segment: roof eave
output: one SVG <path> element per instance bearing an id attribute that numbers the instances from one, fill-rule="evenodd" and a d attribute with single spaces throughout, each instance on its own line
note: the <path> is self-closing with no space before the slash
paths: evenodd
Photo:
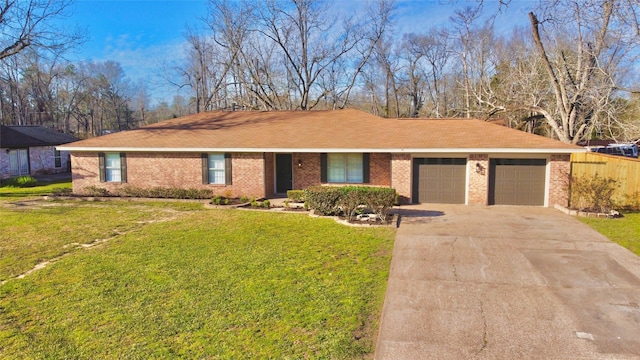
<path id="1" fill-rule="evenodd" d="M 529 153 L 542 154 L 568 154 L 587 151 L 586 149 L 578 148 L 574 149 L 566 148 L 235 148 L 231 147 L 227 148 L 152 148 L 130 147 L 87 147 L 65 146 L 57 146 L 57 150 L 75 152 L 150 152 L 173 153 L 191 153 L 222 152 L 249 153 L 261 152 L 282 153 L 410 153 L 509 153 L 525 154 Z"/>

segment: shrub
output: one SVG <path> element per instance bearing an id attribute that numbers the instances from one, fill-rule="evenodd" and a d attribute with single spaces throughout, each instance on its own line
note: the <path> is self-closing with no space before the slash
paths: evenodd
<path id="1" fill-rule="evenodd" d="M 17 177 L 11 178 L 3 180 L 2 183 L 3 186 L 12 187 L 25 188 L 29 187 L 33 187 L 37 185 L 37 180 L 34 178 L 30 176 L 19 176 Z"/>
<path id="2" fill-rule="evenodd" d="M 52 194 L 56 196 L 68 196 L 72 194 L 72 189 L 70 188 L 56 188 L 52 189 Z"/>
<path id="3" fill-rule="evenodd" d="M 288 190 L 287 193 L 287 198 L 293 201 L 294 202 L 301 203 L 305 202 L 305 194 L 304 190 Z"/>
<path id="4" fill-rule="evenodd" d="M 141 188 L 130 186 L 126 186 L 119 189 L 115 194 L 119 196 L 128 197 L 155 198 L 186 199 L 207 199 L 212 197 L 212 191 L 207 189 L 199 189 L 167 188 L 161 187 L 145 188 Z"/>
<path id="5" fill-rule="evenodd" d="M 350 221 L 357 208 L 362 206 L 366 206 L 383 221 L 387 220 L 388 213 L 396 201 L 396 193 L 395 189 L 376 187 L 352 186 L 342 187 L 342 195 L 339 201 L 340 206 L 343 210 Z"/>
<path id="6" fill-rule="evenodd" d="M 570 202 L 571 206 L 580 210 L 588 211 L 607 212 L 613 209 L 616 205 L 613 199 L 613 195 L 619 186 L 616 179 L 605 177 L 600 177 L 597 172 L 593 177 L 572 177 L 571 180 Z"/>
<path id="7" fill-rule="evenodd" d="M 109 196 L 111 195 L 107 189 L 94 186 L 89 186 L 84 188 L 82 194 L 86 196 L 91 196 L 104 197 Z"/>
<path id="8" fill-rule="evenodd" d="M 270 207 L 270 201 L 267 199 L 263 201 L 262 206 L 263 207 L 269 209 Z"/>
<path id="9" fill-rule="evenodd" d="M 365 195 L 366 204 L 382 221 L 386 221 L 388 215 L 393 205 L 397 203 L 397 195 L 395 189 L 388 188 L 372 187 L 368 187 Z"/>
<path id="10" fill-rule="evenodd" d="M 395 189 L 378 187 L 356 186 L 333 187 L 315 186 L 305 190 L 305 197 L 307 201 L 308 207 L 324 215 L 337 215 L 342 211 L 347 218 L 351 220 L 357 209 L 363 206 L 367 207 L 377 215 L 381 220 L 385 221 L 391 208 L 396 200 L 396 193 Z"/>
<path id="11" fill-rule="evenodd" d="M 304 190 L 304 195 L 308 208 L 312 209 L 322 215 L 335 215 L 339 214 L 338 201 L 341 195 L 340 187 L 313 186 Z"/>
<path id="12" fill-rule="evenodd" d="M 212 198 L 211 203 L 215 205 L 221 205 L 225 199 L 224 197 L 218 195 Z"/>

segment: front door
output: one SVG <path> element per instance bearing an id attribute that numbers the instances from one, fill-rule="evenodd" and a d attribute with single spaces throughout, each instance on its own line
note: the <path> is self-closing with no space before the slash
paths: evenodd
<path id="1" fill-rule="evenodd" d="M 9 151 L 10 165 L 10 172 L 11 176 L 29 175 L 29 168 L 28 149 L 13 149 Z"/>
<path id="2" fill-rule="evenodd" d="M 276 193 L 284 194 L 285 193 L 293 188 L 292 158 L 292 154 L 276 154 Z"/>

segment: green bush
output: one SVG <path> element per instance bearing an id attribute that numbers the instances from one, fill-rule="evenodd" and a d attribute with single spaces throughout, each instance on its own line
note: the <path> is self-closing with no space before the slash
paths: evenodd
<path id="1" fill-rule="evenodd" d="M 397 197 L 395 189 L 376 187 L 354 186 L 347 186 L 340 189 L 342 193 L 338 202 L 346 217 L 350 220 L 359 207 L 365 206 L 383 221 L 386 220 L 389 211 L 396 202 Z"/>
<path id="2" fill-rule="evenodd" d="M 117 196 L 129 197 L 152 198 L 186 199 L 210 199 L 213 195 L 212 191 L 208 189 L 196 189 L 192 188 L 188 189 L 178 188 L 167 188 L 161 187 L 145 188 L 141 188 L 130 186 L 126 186 L 119 189 L 119 190 L 113 194 Z"/>
<path id="3" fill-rule="evenodd" d="M 311 209 L 322 215 L 335 215 L 339 214 L 338 201 L 341 195 L 340 187 L 320 186 L 313 186 L 304 190 L 304 196 L 309 209 Z"/>
<path id="4" fill-rule="evenodd" d="M 572 177 L 571 182 L 570 201 L 571 207 L 584 211 L 607 212 L 614 209 L 616 205 L 613 199 L 613 195 L 619 186 L 617 180 L 606 177 L 600 177 L 597 172 L 594 176 L 590 177 L 583 176 L 579 177 Z"/>
<path id="5" fill-rule="evenodd" d="M 381 220 L 386 221 L 389 212 L 396 200 L 396 189 L 378 187 L 356 186 L 333 187 L 321 186 L 314 186 L 305 190 L 305 197 L 307 201 L 308 207 L 324 215 L 336 215 L 342 212 L 350 221 L 357 209 L 364 206 L 368 208 L 376 214 Z"/>
<path id="6" fill-rule="evenodd" d="M 84 188 L 82 194 L 86 196 L 106 197 L 111 195 L 107 189 L 94 186 L 89 186 Z"/>
<path id="7" fill-rule="evenodd" d="M 223 197 L 218 195 L 212 198 L 211 203 L 215 205 L 219 205 L 223 204 L 224 200 L 227 200 Z"/>
<path id="8" fill-rule="evenodd" d="M 68 196 L 72 194 L 72 189 L 70 188 L 53 188 L 52 191 L 53 195 L 58 196 Z"/>
<path id="9" fill-rule="evenodd" d="M 8 187 L 13 187 L 22 188 L 33 187 L 37 186 L 37 180 L 34 178 L 30 176 L 20 176 L 12 178 L 6 179 L 2 181 L 2 185 Z"/>
<path id="10" fill-rule="evenodd" d="M 294 202 L 301 203 L 305 202 L 305 194 L 304 190 L 288 190 L 287 193 L 287 198 L 293 201 Z"/>

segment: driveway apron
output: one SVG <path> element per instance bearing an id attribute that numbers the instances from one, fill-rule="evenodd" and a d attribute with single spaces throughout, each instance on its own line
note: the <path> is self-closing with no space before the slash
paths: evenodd
<path id="1" fill-rule="evenodd" d="M 389 280 L 378 337 L 375 358 L 379 360 L 390 359 L 640 359 L 640 258 L 573 218 L 554 209 L 538 207 L 422 205 L 403 207 L 393 252 Z"/>

